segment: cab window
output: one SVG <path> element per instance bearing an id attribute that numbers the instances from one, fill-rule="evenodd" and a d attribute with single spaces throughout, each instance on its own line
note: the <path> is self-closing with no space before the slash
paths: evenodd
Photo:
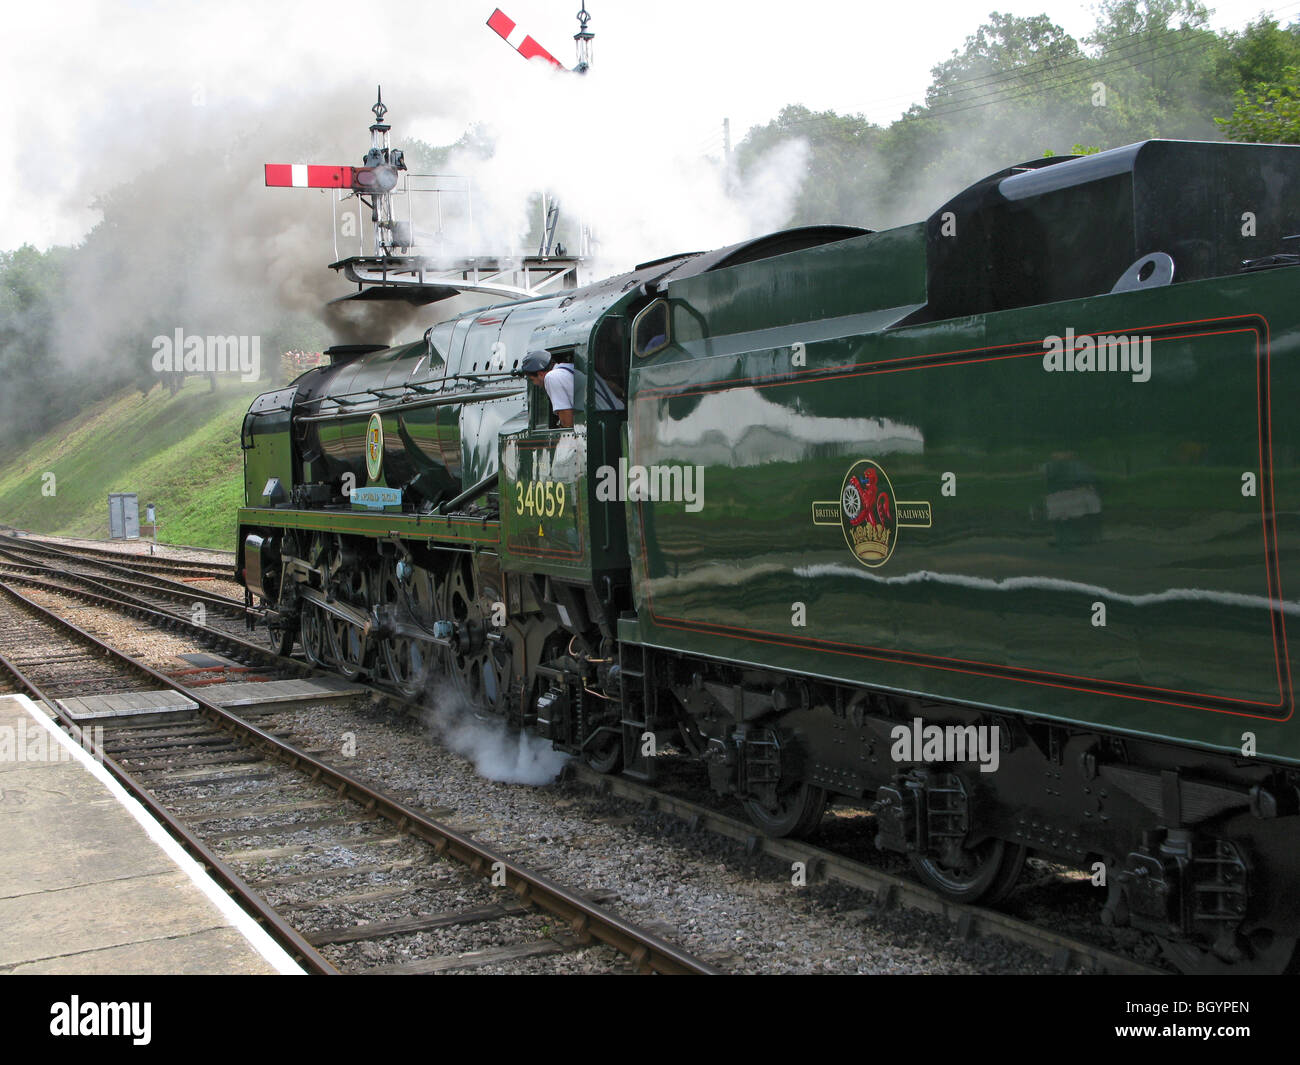
<path id="1" fill-rule="evenodd" d="M 528 392 L 529 412 L 529 427 L 533 430 L 551 430 L 560 428 L 558 419 L 552 407 L 546 388 L 530 384 Z M 556 372 L 556 368 L 562 364 L 574 365 L 574 349 L 571 347 L 560 350 L 552 351 L 553 364 L 550 372 Z M 574 404 L 575 418 L 584 406 L 584 400 L 580 393 L 579 387 L 575 387 Z"/>
<path id="2" fill-rule="evenodd" d="M 626 352 L 627 346 L 628 321 L 621 317 L 609 317 L 602 322 L 592 344 L 593 357 L 592 362 L 599 377 L 599 382 L 608 387 L 606 398 L 612 397 L 616 402 L 605 405 L 610 407 L 626 406 L 628 369 Z M 598 389 L 597 400 L 603 394 Z M 597 409 L 602 409 L 602 405 L 597 401 Z"/>
<path id="3" fill-rule="evenodd" d="M 655 301 L 641 311 L 633 322 L 634 346 L 634 354 L 639 358 L 649 357 L 665 349 L 670 343 L 670 323 L 667 301 L 661 299 Z"/>

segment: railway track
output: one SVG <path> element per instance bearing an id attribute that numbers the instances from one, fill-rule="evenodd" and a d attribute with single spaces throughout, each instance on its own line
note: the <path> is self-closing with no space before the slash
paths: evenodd
<path id="1" fill-rule="evenodd" d="M 150 686 L 136 671 L 123 668 L 92 645 L 67 638 L 61 620 L 21 608 L 15 599 L 0 600 L 0 653 L 11 666 L 7 672 L 11 682 L 20 675 L 43 688 L 58 692 L 59 697 L 72 697 L 108 690 L 131 692 L 147 690 Z M 7 683 L 7 692 L 24 690 L 21 684 Z"/>
<path id="2" fill-rule="evenodd" d="M 26 553 L 0 541 L 0 571 L 19 577 L 36 577 L 67 586 L 77 587 L 171 613 L 176 603 L 183 604 L 183 612 L 192 619 L 235 636 L 248 631 L 246 620 L 251 613 L 242 600 L 150 574 L 141 574 L 124 565 L 91 561 L 84 569 L 76 559 L 42 561 L 43 555 Z"/>
<path id="3" fill-rule="evenodd" d="M 1050 958 L 1058 970 L 1084 969 L 1098 972 L 1155 974 L 1166 972 L 1081 938 L 1062 934 L 1001 912 L 954 903 L 910 880 L 834 850 L 798 841 L 771 839 L 758 834 L 753 825 L 702 803 L 624 777 L 604 776 L 575 763 L 570 771 L 582 782 L 598 790 L 615 794 L 643 807 L 681 818 L 693 829 L 707 831 L 738 842 L 751 854 L 764 854 L 786 863 L 801 862 L 810 883 L 822 878 L 870 893 L 877 908 L 906 907 L 947 917 L 957 937 L 997 936 L 1027 946 Z M 85 602 L 131 614 L 156 626 L 187 631 L 237 660 L 304 676 L 323 672 L 300 661 L 277 656 L 261 643 L 249 641 L 231 632 L 218 632 L 209 625 L 197 625 L 188 618 L 145 603 L 143 593 L 135 602 L 90 586 L 97 580 L 77 574 L 76 579 L 84 582 L 80 589 L 59 589 Z M 390 690 L 371 686 L 374 692 L 400 705 L 416 706 Z M 24 582 L 40 582 L 50 588 L 50 577 L 30 574 L 23 577 Z M 123 577 L 118 583 L 124 587 L 131 582 Z"/>
<path id="4" fill-rule="evenodd" d="M 157 555 L 136 554 L 104 548 L 92 548 L 79 545 L 75 548 L 57 547 L 44 541 L 10 535 L 3 540 L 7 544 L 17 543 L 30 552 L 40 553 L 55 559 L 93 559 L 118 565 L 128 565 L 139 572 L 203 580 L 233 581 L 235 577 L 233 564 L 198 562 Z"/>
<path id="5" fill-rule="evenodd" d="M 1080 968 L 1101 973 L 1147 975 L 1166 974 L 1161 970 L 1087 942 L 1061 934 L 995 910 L 952 902 L 913 880 L 892 873 L 829 848 L 800 840 L 770 838 L 758 833 L 752 823 L 731 816 L 710 806 L 622 776 L 605 776 L 575 761 L 566 769 L 575 779 L 596 791 L 621 797 L 645 809 L 679 818 L 692 831 L 707 831 L 738 842 L 748 854 L 763 854 L 792 868 L 797 864 L 809 883 L 834 882 L 870 893 L 878 910 L 906 907 L 943 916 L 952 924 L 954 936 L 965 939 L 991 934 L 1029 947 L 1050 958 L 1055 969 L 1062 972 Z"/>
<path id="6" fill-rule="evenodd" d="M 49 636 L 86 647 L 85 657 L 103 656 L 114 664 L 113 685 L 129 674 L 146 687 L 177 690 L 199 705 L 187 721 L 174 715 L 107 728 L 102 750 L 104 763 L 308 970 L 425 974 L 608 948 L 607 969 L 710 974 L 714 968 L 581 896 L 357 780 L 332 765 L 237 716 L 36 603 L 8 583 L 0 582 L 7 618 L 20 610 Z M 0 670 L 55 713 L 70 731 L 78 727 L 56 702 L 68 690 L 60 677 L 45 687 L 30 674 L 30 666 L 0 654 Z M 486 948 L 421 951 L 434 936 L 465 946 L 467 934 L 487 940 Z M 421 912 L 364 919 L 358 912 L 387 902 Z M 394 956 L 385 964 L 367 964 L 363 945 L 383 943 Z M 291 921 L 267 900 L 288 890 L 295 894 Z M 366 886 L 375 875 L 383 878 L 382 886 Z M 437 898 L 452 900 L 438 909 Z"/>

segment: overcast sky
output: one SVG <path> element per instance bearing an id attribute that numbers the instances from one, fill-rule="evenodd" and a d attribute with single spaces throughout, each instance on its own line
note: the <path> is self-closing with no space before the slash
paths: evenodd
<path id="1" fill-rule="evenodd" d="M 0 185 L 0 249 L 78 241 L 98 217 L 89 203 L 120 175 L 169 155 L 164 119 L 190 113 L 198 137 L 209 114 L 239 110 L 268 162 L 349 162 L 366 147 L 367 87 L 382 81 L 399 146 L 403 132 L 448 144 L 483 114 L 513 113 L 527 121 L 538 103 L 522 60 L 485 26 L 494 0 L 419 0 L 413 3 L 351 4 L 330 0 L 52 0 L 6 6 L 0 45 L 0 136 L 5 144 Z M 729 117 L 734 141 L 790 103 L 857 114 L 885 125 L 923 96 L 933 65 L 950 56 L 994 9 L 1018 15 L 1046 14 L 1078 38 L 1096 23 L 1091 4 L 1069 0 L 1002 0 L 880 4 L 851 0 L 660 0 L 651 4 L 615 0 L 590 0 L 591 29 L 596 35 L 592 85 L 626 122 L 653 131 L 670 128 L 677 143 L 697 144 L 703 153 L 721 148 L 722 120 Z M 283 159 L 277 148 L 277 120 L 307 99 L 344 91 L 357 96 L 357 140 L 340 146 L 337 159 Z M 500 7 L 568 65 L 573 63 L 578 0 L 503 0 Z M 1300 2 L 1267 5 L 1258 0 L 1220 0 L 1212 19 L 1216 28 L 1240 28 L 1266 8 L 1288 23 L 1300 14 Z M 599 150 L 601 131 L 576 112 L 560 117 L 569 134 Z"/>

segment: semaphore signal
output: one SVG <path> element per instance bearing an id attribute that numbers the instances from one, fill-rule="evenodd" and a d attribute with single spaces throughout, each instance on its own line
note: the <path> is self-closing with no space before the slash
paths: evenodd
<path id="1" fill-rule="evenodd" d="M 340 300 L 394 300 L 416 305 L 435 302 L 469 291 L 493 297 L 520 298 L 575 286 L 582 256 L 571 256 L 554 240 L 556 204 L 544 197 L 545 224 L 543 244 L 535 256 L 478 246 L 473 223 L 473 195 L 469 180 L 455 175 L 409 174 L 402 150 L 390 147 L 390 125 L 384 121 L 387 110 L 380 93 L 372 108 L 371 147 L 358 166 L 296 163 L 264 164 L 267 187 L 333 190 L 335 254 L 331 267 L 358 289 Z M 436 229 L 417 228 L 411 203 L 417 194 L 432 207 Z M 350 201 L 363 203 L 369 210 L 373 245 L 367 248 L 366 231 L 354 212 L 340 206 Z M 355 254 L 339 253 L 339 234 L 357 239 Z"/>
<path id="2" fill-rule="evenodd" d="M 526 59 L 541 58 L 561 71 L 567 68 L 557 59 L 533 37 L 522 30 L 518 24 L 497 7 L 487 21 L 487 25 L 521 55 Z M 574 37 L 577 53 L 577 60 L 573 72 L 581 74 L 586 73 L 591 64 L 591 45 L 594 35 L 587 29 L 591 16 L 585 9 L 585 0 L 583 0 L 581 10 L 576 16 L 579 22 L 579 31 Z"/>
<path id="3" fill-rule="evenodd" d="M 527 34 L 510 18 L 498 8 L 494 10 L 486 24 L 521 55 L 526 59 L 541 58 L 559 69 L 565 69 L 562 63 L 557 59 L 531 36 Z"/>
<path id="4" fill-rule="evenodd" d="M 304 164 L 265 164 L 265 183 L 269 187 L 320 188 L 350 189 L 369 207 L 376 237 L 376 254 L 391 253 L 396 247 L 409 245 L 410 237 L 393 218 L 390 194 L 398 184 L 400 172 L 406 170 L 403 152 L 389 145 L 390 126 L 383 121 L 388 109 L 382 102 L 382 87 L 377 90 L 377 102 L 371 108 L 376 120 L 370 127 L 372 143 L 360 167 Z"/>

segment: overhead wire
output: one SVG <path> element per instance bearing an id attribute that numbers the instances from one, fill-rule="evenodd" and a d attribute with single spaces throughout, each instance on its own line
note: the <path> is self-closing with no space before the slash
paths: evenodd
<path id="1" fill-rule="evenodd" d="M 1088 68 L 1089 64 L 1122 64 L 1140 55 L 1147 54 L 1165 38 L 1193 33 L 1213 33 L 1211 30 L 1187 26 L 1180 26 L 1151 31 L 1146 29 L 1123 35 L 1105 43 L 1099 55 L 1091 56 L 1081 49 L 1075 54 L 1061 61 L 1058 68 L 1075 67 Z M 1001 84 L 1008 84 L 1021 79 L 1029 72 L 1025 67 L 990 72 L 986 75 L 969 80 L 962 85 L 976 90 Z"/>
<path id="2" fill-rule="evenodd" d="M 957 103 L 946 105 L 928 104 L 922 117 L 942 119 L 985 107 L 1013 102 L 1091 79 L 1098 82 L 1116 73 L 1140 69 L 1155 63 L 1177 58 L 1203 48 L 1204 39 L 1190 40 L 1184 47 L 1155 52 L 1155 43 L 1139 54 L 1149 57 L 1135 61 L 1128 57 L 1113 59 L 1105 57 L 1087 60 L 1094 65 L 1074 73 L 1055 74 L 1031 81 L 1029 71 L 1017 71 L 1002 83 L 1010 87 L 1015 81 L 1021 83 L 1011 88 L 1000 88 L 974 96 L 965 96 Z M 815 131 L 829 127 L 839 116 L 828 118 L 817 114 L 785 124 L 785 128 Z"/>
<path id="3" fill-rule="evenodd" d="M 1142 30 L 1120 36 L 1107 44 L 1105 51 L 1100 56 L 1091 56 L 1081 52 L 1062 61 L 1061 67 L 1081 66 L 1087 69 L 1087 64 L 1103 64 L 1119 63 L 1150 52 L 1159 39 L 1173 35 L 1181 35 L 1189 31 L 1198 32 L 1194 27 L 1170 27 L 1156 31 Z M 1023 81 L 1030 72 L 1023 68 L 992 71 L 964 82 L 963 89 L 975 90 Z M 909 99 L 907 95 L 901 94 L 894 97 L 876 99 L 870 102 L 871 110 L 895 101 Z"/>
<path id="4" fill-rule="evenodd" d="M 1155 63 L 1171 60 L 1204 48 L 1204 41 L 1188 41 L 1185 47 L 1151 54 L 1149 58 L 1138 61 L 1101 62 L 1098 66 L 1077 73 L 1054 77 L 1048 77 L 1031 84 L 1026 83 L 1018 90 L 1003 90 L 961 100 L 960 105 L 931 107 L 927 117 L 945 118 L 983 107 L 1012 102 L 1034 95 L 1081 83 L 1089 78 L 1103 84 L 1106 77 L 1118 72 L 1137 70 Z"/>
<path id="5" fill-rule="evenodd" d="M 1100 80 L 1120 72 L 1141 69 L 1152 64 L 1187 55 L 1205 46 L 1205 35 L 1215 30 L 1179 25 L 1159 30 L 1142 29 L 1107 42 L 1102 53 L 1093 57 L 1081 52 L 1057 63 L 1046 77 L 1036 77 L 1042 71 L 1019 68 L 991 72 L 961 83 L 962 98 L 947 105 L 926 104 L 926 117 L 945 118 L 983 107 L 1020 100 L 1037 93 L 1061 88 L 1087 79 Z M 805 129 L 811 132 L 826 128 L 835 119 L 811 114 L 807 119 L 786 123 L 786 129 Z M 1164 47 L 1170 37 L 1187 38 L 1182 47 Z M 1300 8 L 1300 3 L 1293 3 L 1271 14 L 1275 19 L 1278 13 Z M 872 101 L 871 110 L 883 104 L 884 99 Z"/>
<path id="6" fill-rule="evenodd" d="M 1213 29 L 1183 25 L 1156 30 L 1142 29 L 1113 39 L 1105 43 L 1103 51 L 1098 55 L 1090 56 L 1082 52 L 1063 61 L 1058 69 L 1081 66 L 1090 73 L 1099 66 L 1107 69 L 1123 65 L 1142 55 L 1151 55 L 1162 39 L 1192 33 L 1216 33 Z M 1023 80 L 1029 72 L 1022 67 L 1008 70 L 994 71 L 963 83 L 963 87 L 974 90 Z M 1300 8 L 1300 3 L 1291 3 L 1278 12 Z M 1184 51 L 1194 50 L 1195 41 Z M 1276 18 L 1277 11 L 1270 16 Z"/>

